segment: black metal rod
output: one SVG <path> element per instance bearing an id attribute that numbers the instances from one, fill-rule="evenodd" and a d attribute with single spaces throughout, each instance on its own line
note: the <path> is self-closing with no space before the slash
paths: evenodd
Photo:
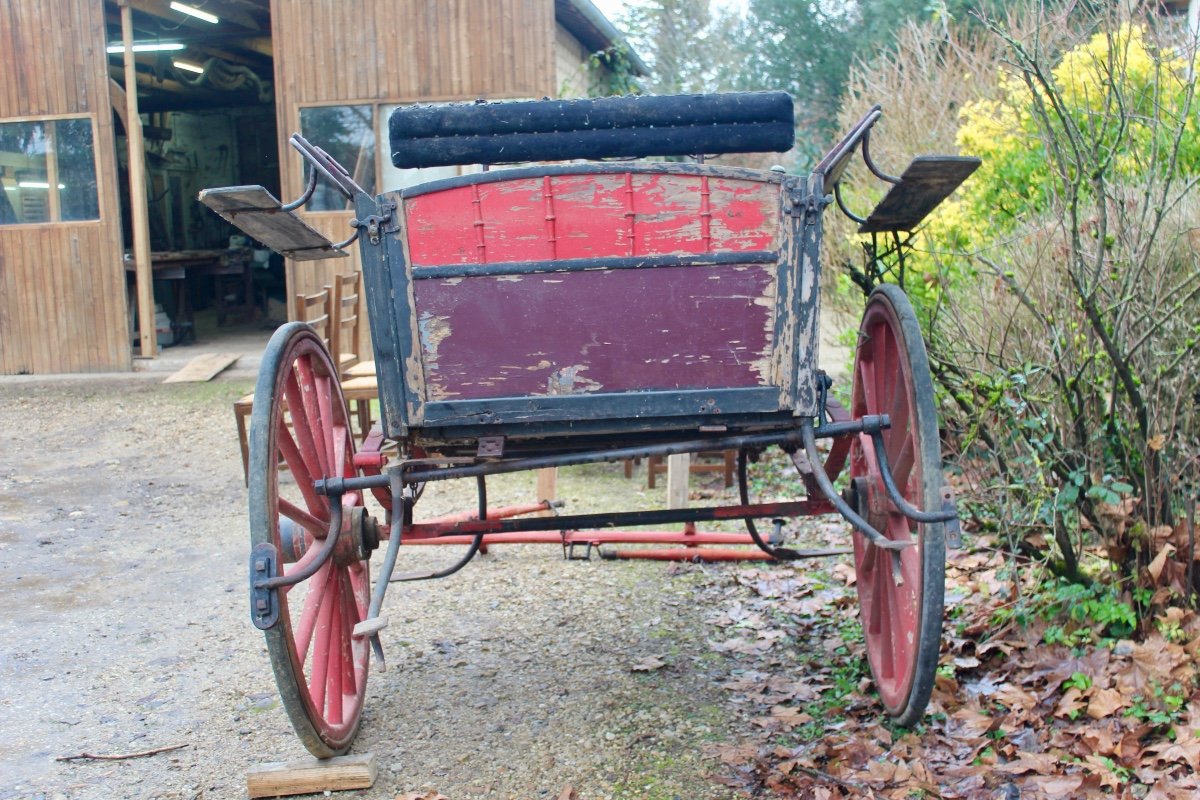
<path id="1" fill-rule="evenodd" d="M 815 437 L 810 418 L 801 421 L 801 432 L 807 457 L 813 468 L 812 473 L 817 482 L 818 486 L 826 497 L 842 515 L 848 521 L 875 545 L 881 548 L 894 551 L 912 546 L 914 542 L 906 541 L 890 540 L 871 526 L 867 521 L 860 516 L 840 497 L 824 469 L 820 468 L 820 456 L 816 448 Z"/>
<path id="2" fill-rule="evenodd" d="M 807 500 L 785 503 L 774 503 L 745 506 L 726 506 L 648 511 L 602 513 L 529 518 L 514 518 L 499 520 L 471 520 L 447 526 L 444 535 L 449 536 L 482 531 L 486 533 L 515 533 L 554 530 L 580 530 L 722 520 L 740 520 L 749 518 L 796 517 L 830 512 L 829 505 L 822 501 Z M 416 523 L 413 527 L 420 529 L 423 523 Z"/>
<path id="3" fill-rule="evenodd" d="M 887 460 L 886 447 L 880 432 L 871 432 L 871 436 L 874 447 L 876 461 L 879 469 L 887 492 L 890 499 L 905 516 L 918 522 L 927 523 L 947 522 L 958 518 L 957 510 L 923 511 L 910 504 L 900 493 L 895 483 Z"/>
<path id="4" fill-rule="evenodd" d="M 356 228 L 353 234 L 348 238 L 340 242 L 331 245 L 334 250 L 343 250 L 355 242 L 359 237 L 361 232 L 361 228 Z"/>
<path id="5" fill-rule="evenodd" d="M 881 108 L 877 103 L 855 125 L 821 160 L 813 170 L 813 174 L 820 175 L 826 182 L 835 183 L 840 179 L 842 170 L 862 139 L 882 114 Z"/>
<path id="6" fill-rule="evenodd" d="M 777 548 L 763 540 L 752 518 L 746 517 L 743 522 L 752 540 L 760 550 L 778 560 L 785 561 L 796 560 L 804 557 L 796 551 L 786 548 Z M 739 450 L 737 460 L 737 476 L 740 501 L 745 506 L 749 506 L 749 494 L 747 472 L 747 454 L 745 450 Z"/>
<path id="7" fill-rule="evenodd" d="M 459 560 L 449 567 L 439 571 L 415 573 L 408 573 L 389 578 L 391 582 L 406 582 L 435 579 L 446 577 L 459 571 L 472 560 L 481 547 L 486 531 L 480 530 L 475 535 L 467 550 Z M 477 484 L 479 499 L 478 504 L 480 519 L 487 520 L 487 502 L 485 478 L 481 475 L 477 477 Z"/>
<path id="8" fill-rule="evenodd" d="M 394 570 L 402 537 L 405 504 L 410 500 L 403 496 L 404 485 L 398 468 L 388 469 L 389 484 L 391 489 L 392 513 L 390 541 L 381 570 L 372 594 L 366 620 L 376 618 L 379 614 L 389 581 Z"/>
<path id="9" fill-rule="evenodd" d="M 844 215 L 853 221 L 862 224 L 866 222 L 866 218 L 860 216 L 849 209 L 844 200 L 841 188 L 841 182 L 834 184 L 834 194 L 837 205 Z"/>
<path id="10" fill-rule="evenodd" d="M 358 194 L 365 194 L 365 190 L 356 183 L 345 168 L 319 147 L 315 146 L 299 134 L 295 133 L 288 140 L 315 169 L 319 171 L 346 199 L 352 199 Z"/>
<path id="11" fill-rule="evenodd" d="M 285 212 L 289 212 L 298 209 L 307 203 L 311 198 L 315 190 L 317 183 L 317 174 L 316 170 L 310 168 L 308 172 L 307 184 L 305 189 L 301 196 L 296 200 L 286 204 L 281 205 L 280 211 Z"/>
<path id="12" fill-rule="evenodd" d="M 313 560 L 303 568 L 289 575 L 281 575 L 255 582 L 254 587 L 259 590 L 272 589 L 295 585 L 307 579 L 316 573 L 326 562 L 332 556 L 341 532 L 342 512 L 340 495 L 331 497 L 330 504 L 330 527 L 321 549 Z"/>
<path id="13" fill-rule="evenodd" d="M 870 130 L 868 129 L 864 134 L 862 140 L 862 154 L 864 162 L 870 171 L 877 177 L 884 181 L 892 184 L 896 184 L 900 183 L 900 178 L 885 173 L 877 167 L 870 154 Z"/>
<path id="14" fill-rule="evenodd" d="M 716 450 L 737 450 L 774 445 L 802 446 L 802 442 L 795 428 L 786 431 L 702 439 L 662 444 L 507 460 L 444 468 L 406 471 L 404 477 L 405 483 L 413 483 L 500 474 L 591 463 Z M 817 438 L 829 438 L 887 428 L 891 424 L 887 415 L 868 415 L 856 420 L 828 423 L 815 430 L 813 435 Z M 333 494 L 386 487 L 388 483 L 386 475 L 350 478 L 331 478 L 318 480 L 314 483 L 317 494 Z"/>

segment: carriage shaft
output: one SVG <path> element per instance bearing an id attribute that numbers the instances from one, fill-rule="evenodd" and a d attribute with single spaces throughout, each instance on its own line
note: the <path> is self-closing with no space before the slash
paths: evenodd
<path id="1" fill-rule="evenodd" d="M 783 518 L 831 513 L 834 509 L 830 503 L 820 500 L 807 500 L 795 502 L 755 504 L 698 508 L 588 514 L 516 519 L 503 519 L 473 520 L 451 523 L 417 523 L 405 529 L 403 535 L 406 543 L 418 538 L 432 538 L 456 535 L 493 534 L 545 531 L 573 531 L 630 526 L 711 521 L 723 519 L 740 520 L 751 518 Z M 580 535 L 579 542 L 586 543 L 588 535 Z"/>

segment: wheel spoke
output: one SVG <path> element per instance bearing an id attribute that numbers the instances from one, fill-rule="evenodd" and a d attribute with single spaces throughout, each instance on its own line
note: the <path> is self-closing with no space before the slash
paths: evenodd
<path id="1" fill-rule="evenodd" d="M 879 635 L 882 631 L 882 623 L 884 595 L 885 588 L 881 581 L 883 575 L 882 562 L 887 556 L 877 553 L 873 571 L 869 574 L 870 592 L 871 604 L 870 602 L 869 632 L 873 635 Z"/>
<path id="2" fill-rule="evenodd" d="M 859 385 L 862 389 L 861 408 L 857 405 L 852 409 L 853 416 L 858 417 L 871 413 L 870 409 L 878 407 L 875 400 L 875 374 L 876 365 L 868 356 L 859 361 Z"/>
<path id="3" fill-rule="evenodd" d="M 346 454 L 348 438 L 348 428 L 344 425 L 335 425 L 332 428 L 332 463 L 334 466 L 335 476 L 342 477 L 346 475 L 347 469 L 347 463 Z"/>
<path id="4" fill-rule="evenodd" d="M 901 494 L 908 500 L 914 499 L 908 488 L 909 477 L 913 471 L 915 450 L 912 431 L 902 439 L 899 449 L 894 455 L 889 451 L 888 456 L 889 464 L 894 481 Z"/>
<path id="5" fill-rule="evenodd" d="M 324 538 L 328 530 L 327 520 L 324 522 L 286 499 L 279 498 L 279 513 L 291 520 L 312 534 L 314 538 Z M 311 485 L 312 481 L 308 480 L 305 485 Z"/>
<path id="6" fill-rule="evenodd" d="M 342 598 L 342 589 L 341 572 L 337 571 L 332 581 L 334 597 L 329 601 L 333 608 L 333 616 L 331 620 L 330 645 L 327 653 L 328 663 L 326 678 L 328 683 L 325 701 L 325 718 L 331 725 L 340 725 L 342 721 L 343 703 L 344 699 L 342 688 L 344 653 L 344 602 Z"/>
<path id="7" fill-rule="evenodd" d="M 296 360 L 296 375 L 302 390 L 301 398 L 307 423 L 306 432 L 319 464 L 321 476 L 332 476 L 325 439 L 326 418 L 322 417 L 315 376 L 310 357 L 306 355 Z"/>
<path id="8" fill-rule="evenodd" d="M 302 666 L 306 662 L 318 616 L 328 584 L 331 563 L 327 562 L 307 581 L 303 583 L 307 589 L 298 625 L 295 629 L 294 638 L 296 654 Z M 315 548 L 312 552 L 318 552 Z"/>
<path id="9" fill-rule="evenodd" d="M 310 681 L 310 695 L 314 706 L 322 716 L 324 712 L 328 675 L 329 658 L 334 626 L 332 621 L 338 588 L 336 581 L 330 575 L 321 599 L 316 628 L 316 642 L 312 655 L 312 673 Z"/>
<path id="10" fill-rule="evenodd" d="M 322 538 L 329 519 L 328 501 L 315 492 L 314 481 L 307 464 L 286 426 L 280 419 L 277 434 L 277 445 L 294 477 L 298 488 L 301 493 L 313 516 L 323 523 L 318 527 Z M 287 502 L 281 499 L 280 503 Z"/>
<path id="11" fill-rule="evenodd" d="M 335 442 L 337 431 L 337 423 L 334 418 L 330 394 L 331 390 L 331 382 L 328 376 L 314 376 L 317 402 L 322 421 L 321 431 L 325 450 L 328 475 L 338 477 L 344 475 L 344 463 L 337 459 Z"/>
<path id="12" fill-rule="evenodd" d="M 356 695 L 357 679 L 352 651 L 356 645 L 353 639 L 353 628 L 360 620 L 357 610 L 354 594 L 348 572 L 342 572 L 341 577 L 342 583 L 342 639 L 343 643 L 342 662 L 343 674 L 342 681 L 343 693 L 351 696 Z"/>
<path id="13" fill-rule="evenodd" d="M 284 386 L 287 403 L 298 446 L 305 459 L 309 476 L 322 476 L 326 474 L 321 451 L 317 447 L 313 438 L 314 410 L 307 401 L 310 393 L 307 387 L 301 385 L 297 376 L 301 371 L 300 366 L 302 362 L 298 360 L 294 368 L 289 370 Z"/>

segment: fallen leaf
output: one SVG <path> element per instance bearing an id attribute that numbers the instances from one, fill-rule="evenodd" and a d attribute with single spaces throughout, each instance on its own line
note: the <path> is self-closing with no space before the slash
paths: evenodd
<path id="1" fill-rule="evenodd" d="M 651 672 L 660 669 L 667 664 L 655 656 L 650 656 L 632 665 L 629 669 L 633 672 Z"/>
<path id="2" fill-rule="evenodd" d="M 1115 689 L 1101 689 L 1094 692 L 1088 700 L 1087 713 L 1092 719 L 1100 720 L 1129 705 L 1122 693 Z"/>
<path id="3" fill-rule="evenodd" d="M 1148 566 L 1147 570 L 1155 582 L 1158 581 L 1168 558 L 1175 550 L 1174 544 L 1166 543 L 1159 551 L 1155 557 Z"/>
<path id="4" fill-rule="evenodd" d="M 705 749 L 705 756 L 715 758 L 730 766 L 739 766 L 753 762 L 758 758 L 759 746 L 752 744 L 733 745 L 729 744 L 708 745 Z"/>
<path id="5" fill-rule="evenodd" d="M 1021 752 L 1016 760 L 1003 764 L 998 764 L 994 767 L 995 771 L 1001 772 L 1012 775 L 1021 775 L 1029 773 L 1034 773 L 1038 775 L 1052 775 L 1060 771 L 1061 759 L 1054 755 L 1047 753 L 1033 753 Z"/>
<path id="6" fill-rule="evenodd" d="M 1047 777 L 1039 776 L 1030 779 L 1029 783 L 1049 797 L 1071 797 L 1081 786 L 1083 782 L 1083 775 Z"/>
<path id="7" fill-rule="evenodd" d="M 558 800 L 577 800 L 577 796 L 573 786 L 569 785 L 564 787 L 558 796 Z"/>

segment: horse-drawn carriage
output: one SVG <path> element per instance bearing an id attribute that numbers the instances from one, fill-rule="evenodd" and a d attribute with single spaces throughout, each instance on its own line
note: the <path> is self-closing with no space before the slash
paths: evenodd
<path id="1" fill-rule="evenodd" d="M 486 547 L 506 542 L 551 542 L 568 546 L 636 542 L 672 545 L 664 557 L 703 558 L 711 545 L 751 544 L 772 560 L 803 556 L 779 540 L 782 519 L 838 511 L 853 525 L 854 559 L 869 663 L 886 712 L 903 725 L 919 720 L 930 698 L 941 641 L 945 539 L 957 531 L 954 504 L 943 482 L 934 395 L 919 325 L 903 292 L 883 284 L 869 296 L 860 329 L 848 409 L 835 402 L 817 360 L 822 215 L 829 204 L 843 204 L 838 184 L 855 154 L 892 187 L 859 230 L 909 231 L 976 167 L 974 158 L 918 157 L 898 179 L 881 173 L 870 158 L 869 136 L 881 112 L 873 108 L 807 176 L 642 157 L 789 150 L 794 138 L 792 98 L 782 92 L 400 107 L 390 119 L 391 158 L 397 167 L 516 164 L 370 196 L 324 152 L 296 135 L 291 140 L 310 165 L 305 196 L 284 206 L 259 186 L 207 190 L 200 199 L 264 244 L 296 260 L 343 256 L 348 242 L 334 245 L 293 214 L 324 179 L 353 204 L 379 389 L 381 423 L 357 446 L 335 364 L 314 330 L 299 322 L 280 327 L 267 346 L 255 392 L 250 436 L 251 616 L 265 635 L 281 695 L 296 731 L 312 754 L 329 757 L 349 748 L 361 718 L 371 650 L 381 659 L 382 604 L 389 582 L 449 576 Z M 489 510 L 485 482 L 492 475 L 560 466 L 716 450 L 737 450 L 740 503 L 716 507 L 525 517 Z M 786 502 L 755 503 L 749 497 L 746 462 L 773 445 L 793 456 L 807 492 Z M 421 522 L 413 512 L 428 481 L 475 480 L 479 499 L 473 512 Z M 439 571 L 405 575 L 395 570 L 404 544 L 457 543 L 462 556 Z M 747 533 L 697 533 L 695 522 L 744 519 Z M 615 529 L 673 523 L 687 525 L 683 533 Z M 776 535 L 760 534 L 755 519 L 776 520 Z M 376 549 L 385 549 L 372 587 L 369 564 Z M 382 520 L 369 512 L 369 494 L 383 508 Z M 833 485 L 849 464 L 845 489 Z"/>

